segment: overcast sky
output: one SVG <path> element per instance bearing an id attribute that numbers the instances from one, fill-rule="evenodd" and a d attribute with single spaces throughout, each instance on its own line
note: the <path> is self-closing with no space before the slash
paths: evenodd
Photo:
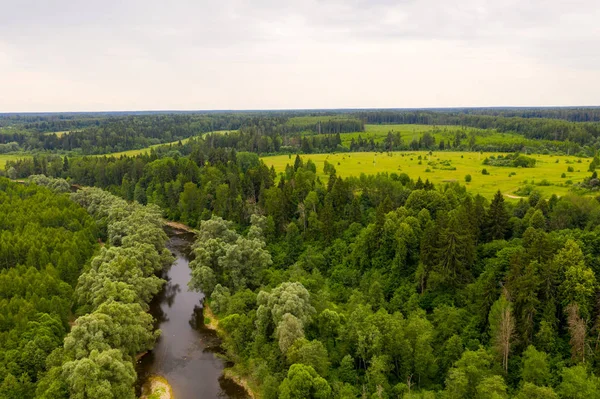
<path id="1" fill-rule="evenodd" d="M 600 105 L 600 0 L 338 0 L 192 0 L 186 1 L 142 0 L 0 0 L 0 112 L 47 111 L 241 109 L 421 107 L 488 106 Z"/>

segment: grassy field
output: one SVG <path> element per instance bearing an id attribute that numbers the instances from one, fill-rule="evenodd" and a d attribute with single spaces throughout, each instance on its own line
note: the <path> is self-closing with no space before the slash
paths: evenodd
<path id="1" fill-rule="evenodd" d="M 56 135 L 58 137 L 62 137 L 62 136 L 70 133 L 70 131 L 60 131 L 56 132 L 48 132 L 43 134 L 46 135 Z"/>
<path id="2" fill-rule="evenodd" d="M 365 132 L 346 133 L 340 134 L 343 145 L 349 147 L 351 140 L 353 139 L 357 140 L 359 136 L 363 139 L 368 140 L 373 139 L 375 143 L 383 142 L 389 132 L 395 133 L 400 133 L 403 142 L 410 143 L 414 139 L 418 140 L 426 132 L 431 132 L 438 144 L 442 139 L 447 142 L 454 139 L 455 132 L 463 129 L 458 126 L 441 126 L 437 127 L 429 125 L 403 124 L 383 125 L 365 124 Z M 486 131 L 480 130 L 481 134 Z"/>
<path id="3" fill-rule="evenodd" d="M 142 149 L 124 151 L 106 154 L 96 155 L 94 156 L 113 156 L 117 157 L 128 156 L 130 157 L 139 155 L 144 153 L 148 153 L 153 148 L 157 148 L 163 146 L 176 145 L 180 140 L 182 144 L 187 143 L 190 139 L 197 136 L 192 137 L 167 143 L 153 145 Z M 216 131 L 202 134 L 202 136 L 211 133 L 223 134 L 224 133 L 235 132 L 233 131 Z"/>
<path id="4" fill-rule="evenodd" d="M 28 158 L 32 157 L 29 155 L 9 154 L 0 154 L 0 169 L 4 169 L 7 161 L 11 161 L 19 159 Z"/>
<path id="5" fill-rule="evenodd" d="M 338 175 L 344 177 L 383 172 L 405 173 L 415 180 L 419 177 L 427 179 L 436 184 L 452 181 L 457 181 L 467 186 L 470 191 L 490 197 L 498 190 L 509 196 L 515 196 L 515 191 L 531 183 L 538 190 L 546 195 L 566 195 L 569 191 L 569 180 L 575 183 L 590 175 L 588 171 L 589 159 L 568 156 L 532 155 L 537 161 L 535 168 L 498 167 L 482 165 L 483 160 L 487 157 L 498 153 L 456 152 L 435 152 L 430 156 L 428 152 L 402 152 L 386 153 L 364 152 L 359 153 L 319 154 L 301 155 L 304 160 L 310 159 L 316 163 L 318 176 L 324 177 L 323 168 L 325 160 L 334 165 Z M 269 166 L 273 165 L 278 173 L 284 171 L 287 164 L 293 165 L 295 156 L 280 156 L 262 157 L 263 161 Z M 473 177 L 470 183 L 465 183 L 465 177 L 468 173 Z M 488 171 L 489 175 L 481 174 L 484 168 Z M 567 172 L 569 166 L 573 168 L 574 172 Z M 565 178 L 560 177 L 562 173 L 566 174 Z M 453 167 L 457 170 L 447 170 Z"/>

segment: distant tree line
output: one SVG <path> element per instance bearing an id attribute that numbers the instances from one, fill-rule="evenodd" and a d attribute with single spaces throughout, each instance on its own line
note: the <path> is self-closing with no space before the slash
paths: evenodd
<path id="1" fill-rule="evenodd" d="M 58 151 L 85 154 L 99 154 L 143 148 L 151 145 L 181 140 L 213 131 L 240 131 L 219 139 L 217 134 L 213 135 L 214 146 L 224 146 L 263 154 L 270 153 L 287 153 L 301 150 L 307 153 L 329 151 L 382 150 L 431 148 L 428 144 L 422 145 L 418 140 L 406 141 L 401 145 L 396 138 L 387 138 L 385 143 L 366 142 L 361 144 L 360 140 L 342 147 L 338 134 L 364 131 L 364 123 L 381 124 L 424 124 L 433 126 L 454 125 L 466 128 L 488 129 L 522 135 L 525 139 L 570 144 L 599 147 L 600 125 L 597 108 L 586 109 L 502 110 L 491 109 L 437 110 L 379 110 L 357 111 L 325 111 L 321 113 L 306 111 L 290 112 L 170 113 L 127 115 L 52 115 L 0 115 L 0 152 L 21 151 Z M 438 149 L 460 148 L 452 141 L 437 143 Z M 503 144 L 499 143 L 489 150 L 500 150 Z M 62 135 L 51 134 L 57 131 L 67 131 Z M 463 142 L 463 148 L 472 149 L 473 145 L 467 146 Z M 336 143 L 330 141 L 335 137 Z"/>

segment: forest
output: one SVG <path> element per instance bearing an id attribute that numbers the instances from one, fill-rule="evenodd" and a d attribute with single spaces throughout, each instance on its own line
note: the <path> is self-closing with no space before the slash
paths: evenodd
<path id="1" fill-rule="evenodd" d="M 226 358 L 234 363 L 233 370 L 261 398 L 600 398 L 600 311 L 597 275 L 600 271 L 600 201 L 592 195 L 543 196 L 534 189 L 523 198 L 507 200 L 501 191 L 490 199 L 469 191 L 457 181 L 435 185 L 398 171 L 353 177 L 340 177 L 335 165 L 327 163 L 323 172 L 309 159 L 295 156 L 280 175 L 258 158 L 264 152 L 281 152 L 315 138 L 326 148 L 336 148 L 345 125 L 353 130 L 363 111 L 351 111 L 331 120 L 328 133 L 310 116 L 290 122 L 293 117 L 285 114 L 278 120 L 244 113 L 239 117 L 261 120 L 250 127 L 229 125 L 238 131 L 231 134 L 211 134 L 133 157 L 40 154 L 6 164 L 11 178 L 33 177 L 21 184 L 0 179 L 0 382 L 0 398 L 135 398 L 135 356 L 152 348 L 160 331 L 155 331 L 147 306 L 165 282 L 157 274 L 174 260 L 167 249 L 162 217 L 185 224 L 197 230 L 190 288 L 207 294 L 206 304 L 217 317 Z M 566 127 L 560 139 L 581 137 L 581 145 L 596 149 L 595 111 L 532 111 L 537 119 L 521 129 L 522 135 L 545 136 L 543 126 Z M 526 111 L 495 115 L 449 111 L 435 113 L 441 118 L 461 118 L 474 125 L 482 121 L 527 119 Z M 529 156 L 513 154 L 487 159 L 489 165 L 536 167 Z M 589 176 L 582 184 L 597 186 L 597 157 L 589 164 Z M 389 118 L 409 111 L 382 111 L 378 118 Z M 168 118 L 161 115 L 140 115 L 126 118 Z M 318 130 L 304 137 L 296 128 Z M 71 184 L 84 188 L 69 194 Z M 186 114 L 167 117 L 194 118 Z"/>

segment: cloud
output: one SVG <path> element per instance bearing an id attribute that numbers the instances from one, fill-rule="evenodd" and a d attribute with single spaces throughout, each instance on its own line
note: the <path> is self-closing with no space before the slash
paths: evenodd
<path id="1" fill-rule="evenodd" d="M 600 3 L 594 0 L 520 0 L 491 1 L 487 0 L 328 0 L 182 1 L 134 0 L 78 1 L 0 0 L 0 111 L 123 109 L 210 109 L 251 108 L 476 106 L 483 105 L 539 105 L 598 104 L 600 99 L 600 24 Z"/>

